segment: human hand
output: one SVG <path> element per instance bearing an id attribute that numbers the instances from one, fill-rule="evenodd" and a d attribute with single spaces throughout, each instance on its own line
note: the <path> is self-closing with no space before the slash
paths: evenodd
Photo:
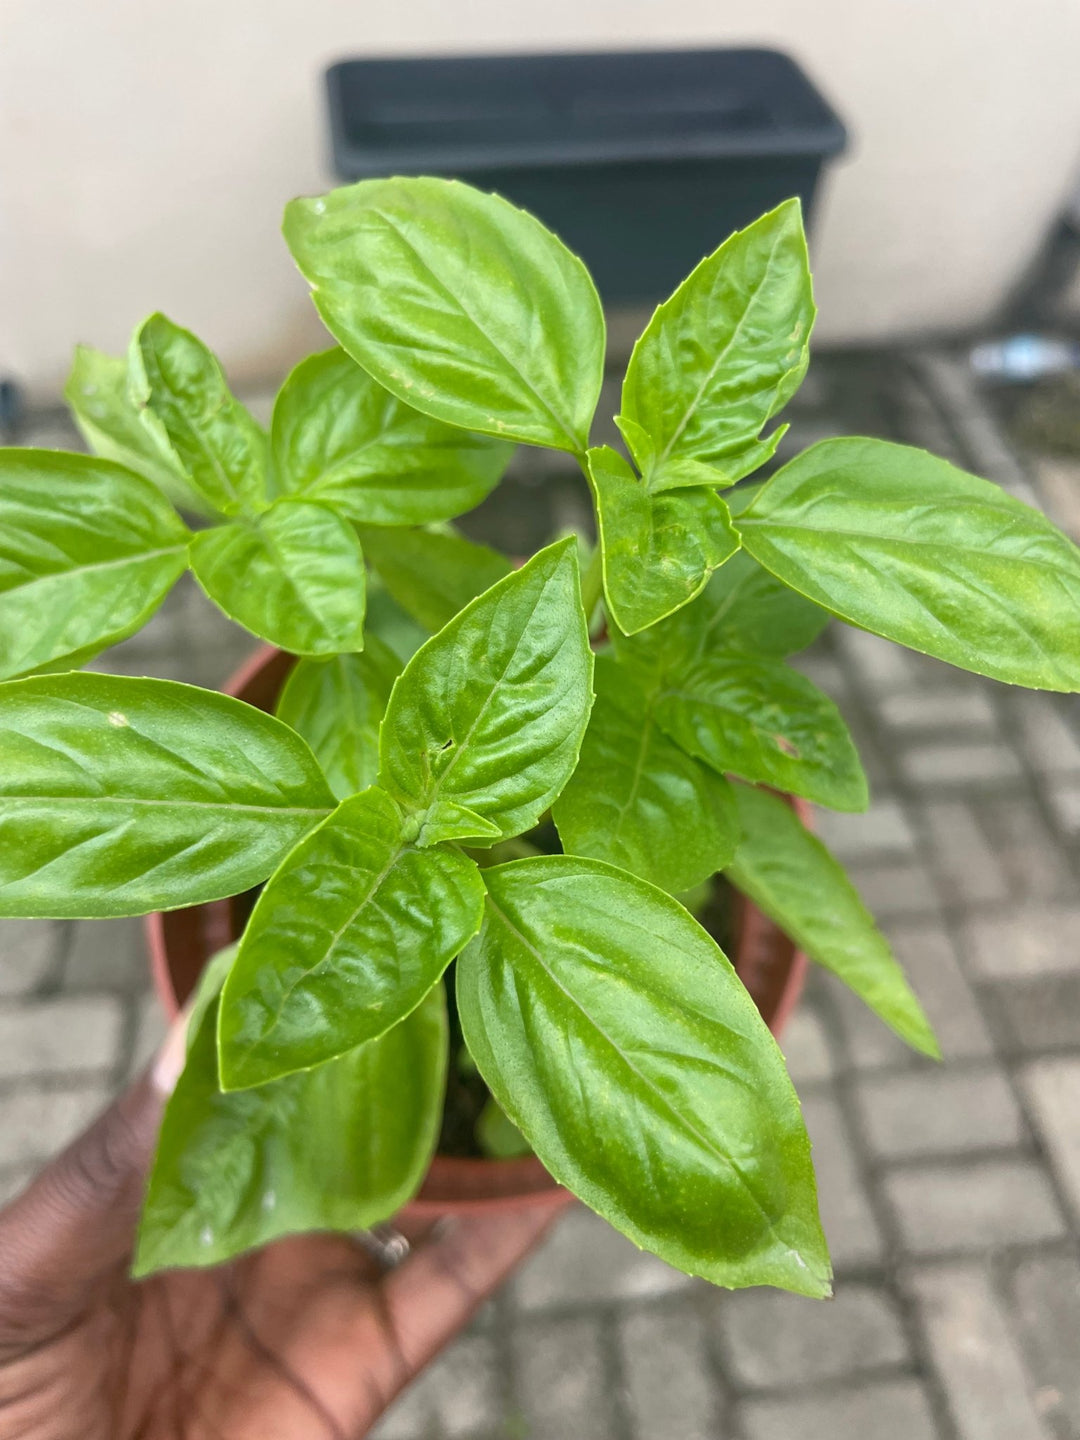
<path id="1" fill-rule="evenodd" d="M 527 1208 L 495 1216 L 446 1221 L 426 1235 L 409 1234 L 415 1248 L 401 1265 L 387 1273 L 364 1247 L 344 1236 L 315 1235 L 288 1239 L 215 1270 L 169 1272 L 136 1283 L 127 1275 L 138 1212 L 162 1111 L 183 1055 L 183 1032 L 176 1029 L 153 1070 L 134 1085 L 0 1214 L 0 1435 L 35 1440 L 318 1440 L 363 1436 L 404 1385 L 453 1337 L 547 1230 L 554 1212 Z"/>

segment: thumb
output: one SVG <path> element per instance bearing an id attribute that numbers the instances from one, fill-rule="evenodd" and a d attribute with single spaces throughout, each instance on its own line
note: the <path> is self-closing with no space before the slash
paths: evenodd
<path id="1" fill-rule="evenodd" d="M 0 1213 L 0 1353 L 41 1343 L 78 1318 L 101 1295 L 101 1281 L 125 1261 L 132 1249 L 135 1227 L 166 1099 L 174 1087 L 184 1060 L 186 1016 L 174 1024 L 154 1064 Z"/>

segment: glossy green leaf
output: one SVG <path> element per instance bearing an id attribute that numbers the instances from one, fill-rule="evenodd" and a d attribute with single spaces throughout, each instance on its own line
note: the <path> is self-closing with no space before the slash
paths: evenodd
<path id="1" fill-rule="evenodd" d="M 224 1094 L 217 1088 L 216 1003 L 213 999 L 193 1038 L 186 1067 L 166 1108 L 138 1234 L 133 1274 L 140 1276 L 170 1268 L 215 1265 L 287 1234 L 316 1230 L 354 1232 L 389 1218 L 417 1191 L 438 1136 L 446 1069 L 447 1029 L 443 989 L 438 985 L 409 1017 L 382 1036 L 310 1072 L 289 1076 L 254 1090 Z"/>
<path id="2" fill-rule="evenodd" d="M 737 653 L 777 660 L 805 648 L 815 640 L 832 618 L 828 612 L 794 591 L 766 571 L 746 551 L 740 551 L 713 573 L 701 595 L 661 622 L 629 638 L 613 628 L 610 635 L 620 662 L 649 684 L 679 674 L 707 657 Z"/>
<path id="3" fill-rule="evenodd" d="M 674 894 L 687 890 L 726 865 L 735 853 L 739 835 L 732 785 L 680 749 L 659 729 L 654 712 L 654 697 L 610 656 L 599 656 L 595 672 L 596 699 L 577 768 L 552 810 L 565 852 L 612 863 Z"/>
<path id="4" fill-rule="evenodd" d="M 814 960 L 833 972 L 871 1007 L 905 1042 L 927 1055 L 939 1057 L 939 1050 L 928 1020 L 885 941 L 840 865 L 781 799 L 766 792 L 741 785 L 735 787 L 744 838 L 727 873 L 731 882 L 771 918 Z"/>
<path id="5" fill-rule="evenodd" d="M 737 523 L 746 549 L 779 579 L 851 623 L 976 673 L 1035 688 L 1065 691 L 1080 690 L 1080 551 L 1040 514 L 997 487 L 920 450 L 872 439 L 825 440 L 804 452 L 769 479 Z"/>
<path id="6" fill-rule="evenodd" d="M 225 1089 L 242 1089 L 320 1064 L 384 1033 L 418 1006 L 480 924 L 484 892 L 476 863 L 456 849 L 421 850 L 406 840 L 401 811 L 384 792 L 375 787 L 347 800 L 288 855 L 257 900 L 223 993 L 219 1030 L 222 1081 Z"/>
<path id="7" fill-rule="evenodd" d="M 603 550 L 604 590 L 610 613 L 623 633 L 632 634 L 656 623 L 690 601 L 703 590 L 710 574 L 739 550 L 739 540 L 723 500 L 710 489 L 698 488 L 651 495 L 621 456 L 607 446 L 589 451 L 589 470 Z"/>
<path id="8" fill-rule="evenodd" d="M 340 348 L 309 357 L 290 373 L 275 402 L 270 436 L 278 488 L 331 504 L 343 517 L 378 525 L 412 525 L 448 519 L 475 507 L 497 483 L 513 450 L 509 444 L 461 430 L 415 410 L 383 387 Z"/>
<path id="9" fill-rule="evenodd" d="M 330 810 L 334 800 L 307 745 L 285 725 L 238 700 L 170 681 L 77 673 L 12 681 L 0 687 L 0 916 L 115 917 L 192 905 L 239 893 L 262 881 L 302 835 Z"/>
<path id="10" fill-rule="evenodd" d="M 781 663 L 744 656 L 716 654 L 670 676 L 656 703 L 656 722 L 689 754 L 698 757 L 717 771 L 764 783 L 839 810 L 864 810 L 868 802 L 867 783 L 852 739 L 835 704 L 802 675 Z"/>
<path id="11" fill-rule="evenodd" d="M 191 567 L 201 587 L 226 614 L 254 634 L 284 650 L 301 655 L 327 655 L 363 649 L 366 581 L 362 549 L 353 527 L 324 504 L 282 498 L 254 519 L 242 520 L 196 533 L 190 547 Z"/>
<path id="12" fill-rule="evenodd" d="M 315 199 L 296 199 L 286 207 L 284 234 L 298 266 L 313 287 L 315 304 L 330 331 L 361 366 L 401 399 L 432 416 L 472 431 L 582 453 L 604 375 L 605 331 L 601 305 L 585 267 L 539 221 L 498 196 L 486 194 L 452 180 L 401 177 L 363 181 Z"/>
<path id="13" fill-rule="evenodd" d="M 226 515 L 258 510 L 266 501 L 268 448 L 267 437 L 246 409 L 231 395 L 219 362 L 200 340 L 159 313 L 146 320 L 135 335 L 130 358 L 133 387 L 144 392 L 150 408 L 159 421 L 193 488 L 215 509 Z"/>
<path id="14" fill-rule="evenodd" d="M 725 956 L 680 905 L 657 889 L 605 864 L 563 856 L 545 856 L 486 869 L 488 895 L 483 929 L 458 962 L 458 1006 L 465 1039 L 491 1092 L 552 1174 L 631 1239 L 683 1270 L 730 1287 L 770 1283 L 816 1297 L 829 1291 L 829 1263 L 818 1217 L 809 1142 L 781 1054 Z"/>
<path id="15" fill-rule="evenodd" d="M 367 610 L 365 618 L 365 645 L 374 637 L 382 640 L 404 665 L 429 636 L 427 632 L 408 614 L 389 593 L 377 574 L 368 578 Z"/>
<path id="16" fill-rule="evenodd" d="M 28 449 L 0 449 L 0 680 L 65 661 L 74 666 L 135 631 L 150 617 L 186 566 L 188 532 L 172 508 L 149 481 L 105 460 L 56 451 Z"/>
<path id="17" fill-rule="evenodd" d="M 127 359 L 111 357 L 88 346 L 78 345 L 64 395 L 76 423 L 89 448 L 99 457 L 119 464 L 151 480 L 175 505 L 202 515 L 214 514 L 212 508 L 188 481 L 160 421 L 145 403 L 145 396 L 134 397 Z"/>
<path id="18" fill-rule="evenodd" d="M 362 527 L 361 537 L 366 555 L 386 587 L 403 609 L 432 633 L 438 631 L 470 601 L 511 572 L 512 566 L 498 552 L 457 535 L 420 530 Z"/>
<path id="19" fill-rule="evenodd" d="M 718 462 L 707 463 L 687 457 L 671 457 L 648 475 L 648 488 L 654 493 L 705 485 L 728 487 L 755 471 L 773 457 L 780 442 L 789 427 L 782 424 L 766 438 Z"/>
<path id="20" fill-rule="evenodd" d="M 382 730 L 380 783 L 418 818 L 422 846 L 446 839 L 505 839 L 529 829 L 557 796 L 574 769 L 591 707 L 592 660 L 581 602 L 575 541 L 568 539 L 547 547 L 521 568 L 479 596 L 416 653 L 395 685 Z"/>
<path id="21" fill-rule="evenodd" d="M 378 730 L 394 680 L 402 667 L 399 657 L 375 636 L 368 635 L 364 653 L 339 655 L 326 660 L 303 659 L 294 667 L 283 688 L 276 708 L 277 717 L 297 731 L 310 745 L 338 799 L 343 799 L 374 784 L 378 768 Z"/>
<path id="22" fill-rule="evenodd" d="M 799 201 L 792 198 L 730 238 L 699 265 L 667 301 L 658 308 L 634 348 L 623 385 L 622 414 L 650 437 L 651 456 L 635 455 L 652 488 L 662 488 L 668 462 L 686 458 L 728 468 L 729 484 L 764 461 L 778 437 L 762 443 L 757 438 L 764 423 L 784 405 L 800 384 L 808 363 L 808 341 L 815 314 Z"/>

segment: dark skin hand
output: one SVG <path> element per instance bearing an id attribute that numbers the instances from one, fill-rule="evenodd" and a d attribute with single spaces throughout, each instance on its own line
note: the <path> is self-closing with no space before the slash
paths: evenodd
<path id="1" fill-rule="evenodd" d="M 552 1209 L 522 1208 L 494 1216 L 444 1222 L 425 1238 L 416 1235 L 409 1259 L 388 1273 L 352 1238 L 322 1235 L 293 1238 L 218 1269 L 168 1273 L 135 1283 L 127 1275 L 142 1190 L 175 1061 L 167 1047 L 155 1069 L 125 1094 L 0 1215 L 0 1436 L 5 1440 L 349 1440 L 365 1435 L 394 1397 L 460 1329 L 541 1237 L 554 1218 Z"/>

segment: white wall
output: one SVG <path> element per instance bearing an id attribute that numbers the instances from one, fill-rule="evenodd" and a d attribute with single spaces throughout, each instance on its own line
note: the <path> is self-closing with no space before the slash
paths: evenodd
<path id="1" fill-rule="evenodd" d="M 326 62 L 350 54 L 632 47 L 734 42 L 779 44 L 801 60 L 849 124 L 855 139 L 852 155 L 832 172 L 818 217 L 815 254 L 823 340 L 875 339 L 977 324 L 987 316 L 1033 251 L 1042 229 L 1067 192 L 1080 152 L 1080 0 L 653 0 L 163 0 L 4 0 L 0 7 L 0 374 L 16 374 L 42 395 L 60 387 L 73 341 L 85 340 L 117 352 L 142 314 L 159 307 L 205 336 L 240 380 L 276 375 L 300 352 L 320 343 L 318 324 L 277 232 L 282 205 L 291 194 L 321 189 L 329 182 L 320 73 Z"/>

